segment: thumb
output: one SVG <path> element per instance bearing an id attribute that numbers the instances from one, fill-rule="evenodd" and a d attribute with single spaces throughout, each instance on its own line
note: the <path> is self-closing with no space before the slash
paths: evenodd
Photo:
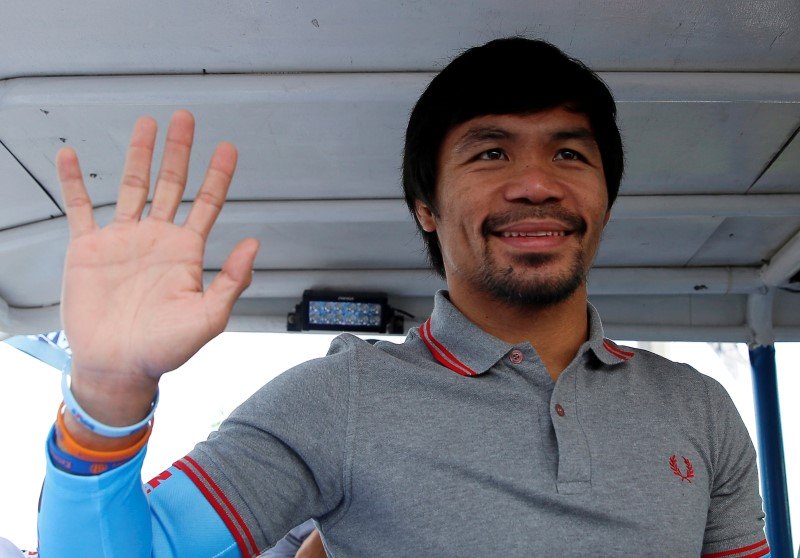
<path id="1" fill-rule="evenodd" d="M 226 260 L 221 270 L 215 277 L 203 296 L 208 318 L 218 331 L 222 331 L 226 325 L 235 302 L 252 281 L 252 270 L 255 258 L 260 245 L 256 239 L 248 238 L 238 243 Z"/>

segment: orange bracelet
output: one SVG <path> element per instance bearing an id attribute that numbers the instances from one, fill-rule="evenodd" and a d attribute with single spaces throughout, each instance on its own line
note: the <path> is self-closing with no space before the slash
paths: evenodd
<path id="1" fill-rule="evenodd" d="M 137 441 L 131 447 L 113 451 L 98 451 L 85 448 L 78 443 L 70 434 L 66 427 L 63 416 L 64 403 L 62 402 L 57 413 L 56 428 L 56 435 L 58 443 L 66 452 L 75 457 L 86 460 L 104 463 L 119 461 L 130 458 L 137 454 L 146 444 L 152 432 L 153 425 L 153 421 L 150 422 L 141 438 Z"/>

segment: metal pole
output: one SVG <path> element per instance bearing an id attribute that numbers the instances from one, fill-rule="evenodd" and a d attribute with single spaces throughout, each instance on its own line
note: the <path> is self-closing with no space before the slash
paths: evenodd
<path id="1" fill-rule="evenodd" d="M 766 516 L 766 535 L 774 558 L 794 558 L 792 543 L 790 518 L 778 394 L 777 375 L 774 344 L 753 346 L 749 352 L 752 373 L 758 444 L 759 448 L 758 454 L 761 480 L 761 488 Z"/>

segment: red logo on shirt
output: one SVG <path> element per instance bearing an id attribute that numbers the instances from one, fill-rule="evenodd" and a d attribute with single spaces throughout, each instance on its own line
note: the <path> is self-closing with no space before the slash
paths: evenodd
<path id="1" fill-rule="evenodd" d="M 149 494 L 156 488 L 160 485 L 162 481 L 169 479 L 172 475 L 169 470 L 166 470 L 161 473 L 149 481 L 148 480 L 147 487 L 145 493 Z"/>
<path id="2" fill-rule="evenodd" d="M 693 466 L 690 461 L 686 457 L 682 457 L 686 469 L 686 473 L 684 474 L 678 464 L 676 455 L 672 454 L 669 461 L 671 469 L 676 476 L 680 477 L 682 481 L 684 480 L 691 483 L 691 480 L 694 476 L 694 470 Z"/>

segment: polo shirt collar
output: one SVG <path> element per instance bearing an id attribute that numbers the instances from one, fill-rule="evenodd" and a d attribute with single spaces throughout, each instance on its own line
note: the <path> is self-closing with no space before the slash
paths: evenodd
<path id="1" fill-rule="evenodd" d="M 592 304 L 587 303 L 589 324 L 589 338 L 587 342 L 588 346 L 599 360 L 607 365 L 613 366 L 624 362 L 634 356 L 634 353 L 623 349 L 607 338 L 605 338 L 603 329 L 599 314 Z"/>
<path id="2" fill-rule="evenodd" d="M 436 293 L 432 315 L 419 327 L 419 335 L 435 359 L 441 364 L 462 376 L 476 376 L 486 372 L 514 348 L 514 345 L 503 341 L 485 332 L 465 317 L 449 300 L 446 291 L 441 290 Z M 604 336 L 602 324 L 598 312 L 591 304 L 587 304 L 589 324 L 589 338 L 578 351 L 582 354 L 589 348 L 602 363 L 612 366 L 625 362 L 634 354 L 621 348 Z"/>
<path id="3" fill-rule="evenodd" d="M 486 372 L 515 346 L 503 341 L 485 332 L 465 317 L 449 300 L 446 291 L 440 290 L 435 294 L 433 314 L 419 328 L 420 337 L 436 360 L 453 371 L 464 376 L 476 376 Z"/>

